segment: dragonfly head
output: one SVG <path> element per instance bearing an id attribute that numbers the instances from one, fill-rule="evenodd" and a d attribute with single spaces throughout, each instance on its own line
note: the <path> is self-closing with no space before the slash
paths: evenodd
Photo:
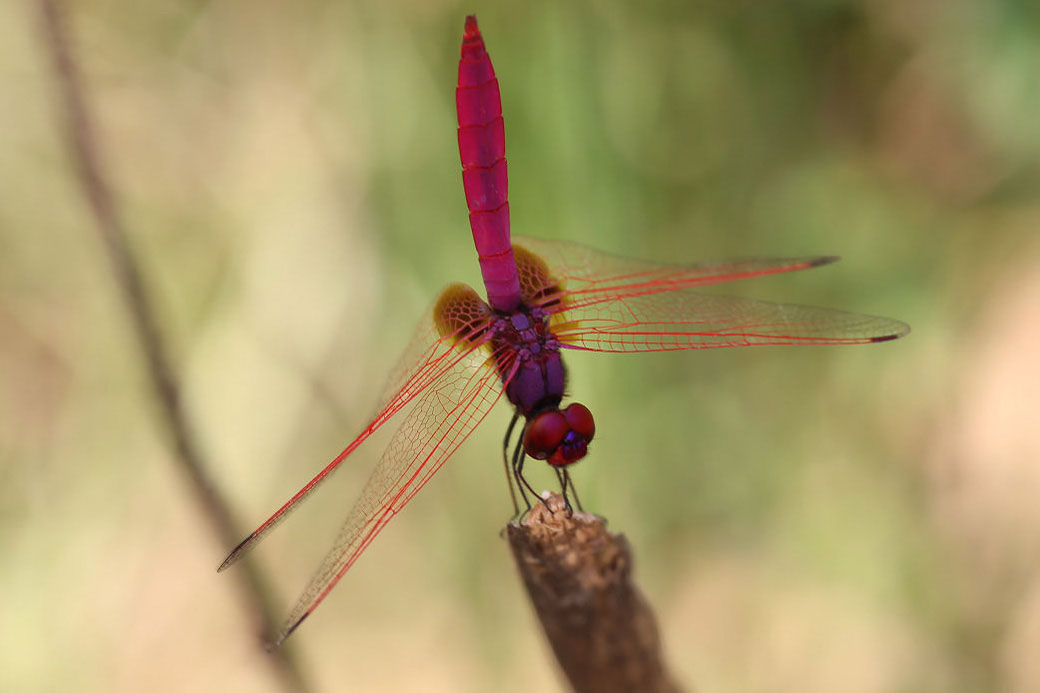
<path id="1" fill-rule="evenodd" d="M 524 451 L 534 459 L 547 460 L 553 467 L 562 467 L 582 459 L 587 453 L 588 444 L 593 438 L 595 431 L 594 419 L 589 409 L 580 403 L 573 403 L 562 410 L 556 409 L 540 413 L 528 421 L 523 438 Z"/>

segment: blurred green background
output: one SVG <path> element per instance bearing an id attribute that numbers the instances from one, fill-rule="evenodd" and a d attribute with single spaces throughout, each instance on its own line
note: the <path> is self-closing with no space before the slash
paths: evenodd
<path id="1" fill-rule="evenodd" d="M 870 347 L 725 350 L 683 354 L 569 355 L 572 392 L 596 412 L 599 429 L 592 455 L 574 471 L 585 505 L 632 539 L 638 579 L 657 611 L 668 656 L 682 681 L 703 691 L 1037 691 L 1040 681 L 1040 5 L 1022 0 L 801 0 L 793 2 L 354 2 L 204 1 L 75 2 L 70 17 L 116 194 L 182 383 L 191 420 L 244 535 L 364 427 L 387 373 L 423 310 L 447 281 L 479 282 L 460 180 L 453 97 L 463 17 L 476 11 L 503 89 L 514 233 L 575 240 L 629 256 L 692 261 L 754 255 L 841 254 L 842 264 L 726 288 L 730 292 L 897 317 L 913 325 L 908 339 Z M 129 323 L 69 158 L 35 6 L 0 5 L 0 691 L 276 690 L 231 577 L 214 570 L 229 548 L 214 538 L 169 450 Z M 509 411 L 502 405 L 384 534 L 292 640 L 308 678 L 321 690 L 555 691 L 561 684 L 499 534 L 510 511 L 498 454 Z M 376 440 L 255 553 L 286 612 L 333 536 L 386 436 Z"/>

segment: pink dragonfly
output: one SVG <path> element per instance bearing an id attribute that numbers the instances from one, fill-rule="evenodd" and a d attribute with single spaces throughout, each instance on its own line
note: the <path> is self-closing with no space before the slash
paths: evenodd
<path id="1" fill-rule="evenodd" d="M 586 455 L 596 429 L 590 409 L 576 402 L 562 407 L 566 379 L 562 351 L 643 352 L 763 345 L 835 345 L 883 342 L 905 335 L 909 327 L 895 320 L 824 309 L 694 293 L 696 287 L 811 268 L 832 262 L 838 258 L 755 259 L 686 266 L 654 263 L 615 257 L 578 244 L 510 237 L 504 129 L 498 83 L 474 16 L 466 18 L 457 85 L 458 139 L 469 219 L 488 300 L 460 282 L 444 288 L 390 381 L 378 413 L 368 426 L 333 460 L 230 553 L 218 570 L 226 570 L 272 530 L 378 429 L 405 408 L 411 407 L 351 510 L 334 543 L 291 612 L 274 645 L 280 644 L 313 612 L 384 527 L 432 477 L 504 395 L 515 409 L 504 444 L 507 452 L 515 424 L 524 421 L 511 461 L 505 451 L 507 478 L 514 477 L 526 504 L 522 469 L 525 456 L 547 461 L 558 473 L 565 496 L 570 482 L 565 468 Z"/>

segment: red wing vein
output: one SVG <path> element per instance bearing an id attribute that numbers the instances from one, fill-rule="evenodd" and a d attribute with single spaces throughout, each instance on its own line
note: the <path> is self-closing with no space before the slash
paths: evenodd
<path id="1" fill-rule="evenodd" d="M 386 524 L 414 496 L 485 417 L 502 393 L 499 375 L 491 360 L 475 348 L 452 369 L 444 373 L 418 400 L 395 434 L 350 512 L 332 547 L 293 609 L 280 636 L 282 640 L 319 604 Z"/>
<path id="2" fill-rule="evenodd" d="M 789 304 L 785 305 L 734 297 L 699 295 L 691 290 L 627 298 L 590 306 L 567 305 L 560 313 L 560 323 L 554 330 L 565 348 L 626 352 L 789 344 L 851 344 L 876 342 L 901 336 L 907 329 L 903 323 L 889 319 L 834 310 Z"/>
<path id="3" fill-rule="evenodd" d="M 459 342 L 460 335 L 456 334 L 438 337 L 431 320 L 427 319 L 420 325 L 410 347 L 390 380 L 391 384 L 387 391 L 393 393 L 384 397 L 380 410 L 366 428 L 338 455 L 230 553 L 217 570 L 224 570 L 236 562 L 288 516 L 301 502 L 318 488 L 336 468 L 377 430 L 430 386 L 467 359 L 486 349 L 487 334 L 476 335 L 476 329 L 460 338 L 471 337 L 473 341 Z M 421 362 L 416 359 L 416 352 L 425 356 Z M 460 343 L 465 344 L 466 348 L 459 348 Z"/>

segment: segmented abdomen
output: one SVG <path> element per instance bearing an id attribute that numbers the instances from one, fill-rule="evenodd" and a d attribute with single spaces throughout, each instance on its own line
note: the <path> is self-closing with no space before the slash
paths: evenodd
<path id="1" fill-rule="evenodd" d="M 505 157 L 505 142 L 499 86 L 475 18 L 471 15 L 466 21 L 460 59 L 456 94 L 459 148 L 463 171 L 463 180 L 471 227 L 489 302 L 494 309 L 503 312 L 513 312 L 521 302 L 520 286 L 510 240 L 507 165 Z"/>

